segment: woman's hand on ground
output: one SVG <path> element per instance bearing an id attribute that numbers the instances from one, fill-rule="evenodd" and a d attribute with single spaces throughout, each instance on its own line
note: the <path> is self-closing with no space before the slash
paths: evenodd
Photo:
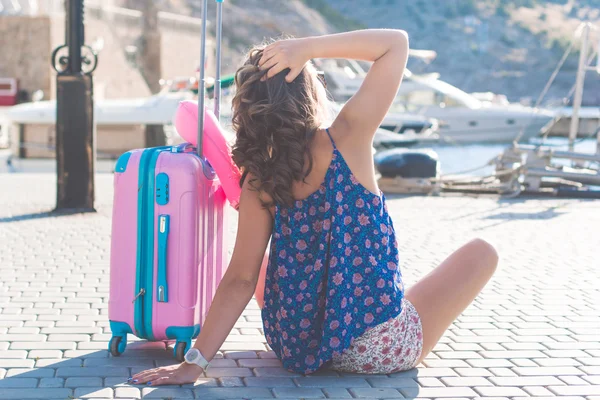
<path id="1" fill-rule="evenodd" d="M 308 47 L 306 39 L 290 39 L 278 41 L 267 46 L 264 50 L 259 65 L 262 70 L 269 70 L 264 79 L 269 79 L 288 68 L 291 70 L 286 77 L 286 81 L 291 83 L 301 72 L 305 65 L 310 59 L 308 52 Z"/>
<path id="2" fill-rule="evenodd" d="M 181 364 L 147 370 L 134 375 L 133 377 L 129 379 L 129 383 L 132 383 L 136 385 L 146 384 L 150 386 L 175 385 L 191 384 L 195 382 L 201 375 L 203 371 L 199 366 L 191 364 L 183 363 Z"/>

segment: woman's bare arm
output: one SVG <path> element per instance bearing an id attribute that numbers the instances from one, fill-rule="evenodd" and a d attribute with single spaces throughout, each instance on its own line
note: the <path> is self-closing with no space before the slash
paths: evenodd
<path id="1" fill-rule="evenodd" d="M 308 61 L 313 58 L 344 58 L 371 61 L 373 64 L 360 89 L 343 108 L 334 124 L 342 127 L 343 132 L 354 132 L 358 137 L 367 138 L 369 143 L 388 111 L 396 95 L 406 67 L 409 48 L 408 37 L 405 31 L 395 30 L 371 29 L 331 35 L 279 41 L 267 46 L 260 64 L 262 69 L 269 69 L 267 76 L 271 77 L 288 68 L 291 70 L 287 76 L 287 82 L 293 81 L 302 70 Z"/>
<path id="2" fill-rule="evenodd" d="M 212 359 L 222 345 L 253 295 L 258 280 L 261 264 L 271 235 L 272 219 L 269 211 L 263 208 L 257 191 L 251 190 L 248 183 L 243 186 L 240 200 L 238 230 L 233 254 L 226 273 L 218 288 L 200 334 L 194 345 L 208 361 Z M 202 373 L 200 366 L 184 364 L 176 365 L 149 370 L 136 374 L 132 379 L 134 383 L 154 386 L 193 383 Z"/>

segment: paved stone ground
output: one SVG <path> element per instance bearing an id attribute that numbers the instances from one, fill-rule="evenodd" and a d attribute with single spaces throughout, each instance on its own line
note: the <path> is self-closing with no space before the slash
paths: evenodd
<path id="1" fill-rule="evenodd" d="M 97 176 L 97 214 L 62 216 L 44 214 L 54 205 L 54 176 L 50 174 L 0 175 L 0 399 L 145 398 L 171 399 L 350 398 L 484 398 L 489 399 L 556 398 L 600 400 L 600 261 L 600 201 L 536 200 L 459 197 L 427 198 L 419 197 L 391 199 L 389 203 L 400 238 L 405 279 L 409 285 L 428 271 L 462 243 L 479 236 L 495 244 L 502 258 L 498 273 L 474 304 L 454 323 L 435 350 L 418 369 L 394 375 L 366 377 L 325 372 L 309 378 L 287 373 L 265 346 L 258 309 L 254 301 L 248 306 L 206 377 L 189 387 L 147 388 L 125 384 L 127 377 L 144 368 L 173 363 L 163 344 L 133 343 L 122 358 L 112 358 L 105 349 L 110 336 L 107 318 L 110 225 L 112 186 L 110 174 Z"/>

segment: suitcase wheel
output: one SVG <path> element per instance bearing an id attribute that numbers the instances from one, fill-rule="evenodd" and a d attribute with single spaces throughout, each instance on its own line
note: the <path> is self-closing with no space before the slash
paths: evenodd
<path id="1" fill-rule="evenodd" d="M 175 346 L 174 351 L 175 358 L 180 362 L 184 362 L 185 360 L 185 356 L 188 344 L 187 342 L 180 342 L 178 341 Z"/>
<path id="2" fill-rule="evenodd" d="M 119 336 L 113 336 L 110 340 L 109 346 L 110 352 L 112 356 L 117 357 L 121 355 L 125 351 L 126 347 L 126 340 L 123 340 L 123 337 Z"/>

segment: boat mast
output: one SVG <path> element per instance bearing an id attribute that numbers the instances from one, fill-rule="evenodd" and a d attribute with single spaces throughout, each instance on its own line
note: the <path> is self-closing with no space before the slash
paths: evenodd
<path id="1" fill-rule="evenodd" d="M 585 80 L 585 75 L 587 71 L 596 71 L 600 74 L 600 41 L 599 43 L 597 67 L 592 67 L 588 66 L 588 58 L 590 34 L 592 29 L 597 30 L 597 27 L 588 22 L 581 25 L 579 29 L 581 32 L 581 46 L 573 103 L 573 110 L 570 127 L 569 136 L 569 151 L 574 152 L 574 143 L 577 137 L 579 126 L 579 115 L 582 102 L 583 92 Z M 600 135 L 598 135 L 598 142 L 597 151 L 600 155 Z"/>

